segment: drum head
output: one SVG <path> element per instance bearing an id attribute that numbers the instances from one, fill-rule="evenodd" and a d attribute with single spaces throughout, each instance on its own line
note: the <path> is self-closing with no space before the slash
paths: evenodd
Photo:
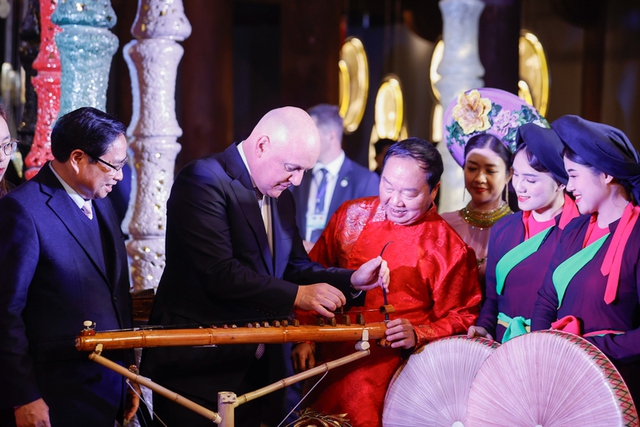
<path id="1" fill-rule="evenodd" d="M 500 346 L 480 368 L 469 392 L 468 410 L 466 427 L 512 426 L 575 427 L 638 426 L 638 415 L 625 383 L 609 359 L 592 344 L 578 336 L 560 331 L 548 330 L 534 332 L 517 337 Z"/>
<path id="2" fill-rule="evenodd" d="M 500 346 L 497 342 L 482 338 L 468 338 L 464 336 L 453 336 L 431 342 L 415 353 L 398 369 L 387 391 L 383 413 L 383 426 L 388 427 L 408 427 L 423 426 L 462 427 L 466 420 L 468 394 L 472 382 L 480 367 L 494 350 Z"/>

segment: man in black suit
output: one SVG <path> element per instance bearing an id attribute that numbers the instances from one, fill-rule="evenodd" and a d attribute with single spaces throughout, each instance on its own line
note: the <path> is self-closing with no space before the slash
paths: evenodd
<path id="1" fill-rule="evenodd" d="M 320 236 L 330 218 L 340 205 L 346 201 L 364 197 L 378 195 L 379 181 L 379 176 L 366 168 L 346 157 L 342 148 L 343 126 L 343 120 L 336 105 L 318 104 L 307 111 L 318 128 L 320 139 L 320 152 L 318 160 L 311 170 L 305 172 L 300 186 L 291 189 L 296 205 L 296 221 L 306 248 L 308 252 Z"/>
<path id="2" fill-rule="evenodd" d="M 380 257 L 372 259 L 355 272 L 336 268 L 326 269 L 310 261 L 304 248 L 295 223 L 293 198 L 286 188 L 299 184 L 304 172 L 315 164 L 319 151 L 318 131 L 307 113 L 295 107 L 284 107 L 269 112 L 261 119 L 247 139 L 228 148 L 224 152 L 197 160 L 180 171 L 173 185 L 167 208 L 167 263 L 157 291 L 149 323 L 153 325 L 205 325 L 233 323 L 243 326 L 249 321 L 267 318 L 285 318 L 296 307 L 333 317 L 332 312 L 354 298 L 357 293 L 388 283 L 388 268 Z M 282 358 L 281 347 L 252 344 L 200 348 L 170 347 L 148 349 L 143 353 L 142 373 L 170 389 L 216 411 L 218 391 L 230 391 L 239 395 L 266 385 L 270 356 Z M 154 393 L 154 411 L 159 426 L 160 420 L 168 425 L 210 425 L 210 421 Z M 260 403 L 259 399 L 236 409 L 235 420 L 237 426 L 259 426 L 261 418 Z"/>
<path id="3" fill-rule="evenodd" d="M 0 199 L 0 259 L 3 263 L 0 280 L 0 426 L 113 426 L 116 419 L 131 418 L 138 404 L 125 411 L 125 383 L 122 376 L 87 359 L 87 354 L 76 351 L 74 341 L 86 320 L 93 320 L 98 330 L 129 328 L 132 324 L 132 308 L 128 264 L 123 235 L 114 211 L 106 196 L 122 178 L 121 169 L 127 158 L 124 126 L 115 118 L 93 108 L 80 108 L 61 117 L 53 127 L 51 145 L 54 160 L 44 165 L 35 177 Z M 134 361 L 132 352 L 104 352 L 110 359 L 127 366 Z"/>

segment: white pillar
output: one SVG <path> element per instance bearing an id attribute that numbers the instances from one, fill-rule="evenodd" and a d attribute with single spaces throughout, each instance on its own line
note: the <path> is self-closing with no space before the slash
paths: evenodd
<path id="1" fill-rule="evenodd" d="M 435 84 L 441 94 L 440 101 L 444 112 L 451 101 L 455 99 L 459 93 L 466 90 L 483 86 L 484 69 L 480 61 L 478 46 L 478 35 L 479 19 L 485 4 L 480 0 L 440 0 L 439 5 L 443 18 L 443 31 L 444 51 L 442 60 L 437 70 L 442 79 Z M 437 148 L 443 159 L 444 167 L 439 194 L 438 212 L 447 212 L 460 209 L 467 203 L 463 200 L 465 195 L 463 171 L 450 154 L 446 146 L 446 140 L 438 143 Z"/>
<path id="2" fill-rule="evenodd" d="M 131 238 L 127 243 L 127 251 L 132 260 L 131 270 L 135 291 L 157 287 L 165 265 L 165 244 L 166 204 L 173 181 L 176 156 L 181 148 L 176 139 L 183 134 L 177 122 L 175 111 L 175 89 L 177 69 L 184 50 L 177 42 L 186 39 L 191 33 L 191 26 L 185 15 L 182 0 L 139 0 L 137 14 L 130 33 L 136 38 L 123 47 L 123 54 L 130 71 L 133 100 L 133 115 L 127 131 L 130 147 L 134 154 L 133 162 L 136 178 L 136 192 L 132 195 L 127 217 L 130 221 L 128 227 Z"/>

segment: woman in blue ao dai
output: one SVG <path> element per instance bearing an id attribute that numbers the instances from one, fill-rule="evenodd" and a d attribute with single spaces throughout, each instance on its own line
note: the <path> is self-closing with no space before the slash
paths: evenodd
<path id="1" fill-rule="evenodd" d="M 513 164 L 513 185 L 517 195 L 520 212 L 500 220 L 493 228 L 489 245 L 486 278 L 486 298 L 476 325 L 470 327 L 468 333 L 470 337 L 483 336 L 503 342 L 529 331 L 532 313 L 537 294 L 562 232 L 570 220 L 579 215 L 574 202 L 564 191 L 567 179 L 562 160 L 563 144 L 553 129 L 546 129 L 534 124 L 526 124 L 519 128 L 517 136 L 518 147 L 515 153 Z"/>

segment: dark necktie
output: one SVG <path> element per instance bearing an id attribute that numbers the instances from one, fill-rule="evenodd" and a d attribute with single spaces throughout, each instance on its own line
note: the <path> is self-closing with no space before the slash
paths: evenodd
<path id="1" fill-rule="evenodd" d="M 327 175 L 328 171 L 324 168 L 320 170 L 322 173 L 322 177 L 319 184 L 316 199 L 315 210 L 315 214 L 321 214 L 324 212 L 325 202 L 325 198 L 327 187 Z"/>
<path id="2" fill-rule="evenodd" d="M 325 168 L 319 169 L 322 173 L 322 177 L 318 186 L 314 215 L 321 215 L 324 213 L 326 193 L 327 187 L 327 176 L 328 172 Z M 315 229 L 311 231 L 310 242 L 315 243 L 323 232 L 324 226 L 323 228 Z"/>
<path id="3" fill-rule="evenodd" d="M 260 359 L 263 355 L 265 350 L 265 344 L 263 343 L 259 343 L 257 348 L 255 354 L 256 359 Z M 254 192 L 255 190 L 256 197 L 259 202 L 263 200 L 264 195 L 261 192 L 257 187 L 254 187 Z"/>
<path id="4" fill-rule="evenodd" d="M 254 190 L 258 201 L 261 201 L 263 199 L 263 195 L 260 190 L 256 187 L 254 187 Z"/>

